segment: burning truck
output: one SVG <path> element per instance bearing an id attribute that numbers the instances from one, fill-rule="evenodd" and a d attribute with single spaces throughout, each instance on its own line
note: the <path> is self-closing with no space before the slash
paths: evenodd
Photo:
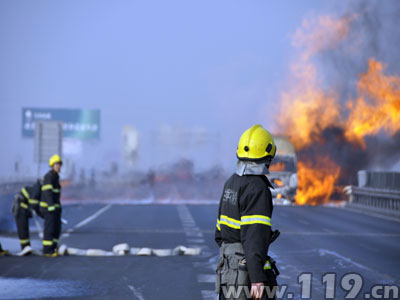
<path id="1" fill-rule="evenodd" d="M 270 173 L 268 177 L 275 189 L 271 190 L 274 203 L 279 204 L 285 204 L 287 205 L 295 202 L 295 198 L 298 184 L 297 175 L 297 158 L 294 146 L 289 141 L 285 136 L 275 136 L 274 140 L 277 147 L 277 152 L 275 158 L 274 158 L 270 167 Z"/>

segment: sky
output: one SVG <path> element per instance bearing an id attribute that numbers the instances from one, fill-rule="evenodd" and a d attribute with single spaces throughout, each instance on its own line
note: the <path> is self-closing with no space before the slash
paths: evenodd
<path id="1" fill-rule="evenodd" d="M 236 145 L 242 132 L 257 123 L 271 129 L 274 116 L 278 111 L 279 94 L 287 76 L 290 59 L 297 54 L 291 43 L 292 36 L 304 17 L 313 14 L 321 14 L 332 9 L 332 2 L 319 0 L 305 1 L 174 1 L 36 1 L 2 0 L 0 4 L 0 138 L 2 142 L 0 161 L 0 176 L 14 176 L 14 165 L 17 160 L 21 163 L 23 174 L 32 175 L 36 169 L 33 159 L 33 139 L 22 138 L 22 107 L 97 109 L 101 110 L 101 138 L 97 141 L 84 142 L 81 155 L 71 158 L 79 167 L 105 169 L 114 161 L 122 165 L 122 151 L 121 132 L 124 125 L 135 126 L 139 133 L 139 152 L 137 168 L 157 167 L 180 158 L 194 159 L 196 169 L 205 169 L 217 165 L 229 169 L 234 167 Z M 154 142 L 154 133 L 165 127 L 175 130 L 199 128 L 207 131 L 212 138 L 206 145 L 160 145 Z"/>

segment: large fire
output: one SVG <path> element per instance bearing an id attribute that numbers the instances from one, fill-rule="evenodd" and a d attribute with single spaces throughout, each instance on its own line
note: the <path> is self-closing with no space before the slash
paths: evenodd
<path id="1" fill-rule="evenodd" d="M 350 141 L 356 140 L 365 148 L 364 136 L 369 135 L 377 135 L 382 129 L 393 136 L 400 128 L 400 77 L 394 76 L 388 76 L 383 73 L 385 67 L 382 63 L 370 58 L 368 65 L 368 70 L 365 74 L 361 74 L 358 84 L 358 98 L 354 101 L 349 101 L 348 106 L 350 113 L 346 126 L 346 138 Z"/>
<path id="2" fill-rule="evenodd" d="M 347 39 L 351 22 L 358 17 L 333 18 L 325 16 L 310 21 L 304 22 L 302 28 L 296 31 L 294 38 L 294 46 L 301 47 L 303 51 L 291 68 L 292 74 L 289 88 L 281 96 L 281 112 L 276 120 L 281 134 L 288 136 L 299 154 L 298 169 L 298 189 L 295 203 L 302 205 L 307 204 L 316 205 L 330 201 L 341 173 L 341 167 L 329 154 L 332 149 L 324 149 L 326 142 L 332 142 L 325 139 L 324 132 L 330 128 L 339 128 L 343 133 L 343 141 L 361 149 L 365 149 L 366 145 L 364 140 L 367 135 L 375 135 L 382 131 L 393 135 L 400 130 L 400 76 L 384 75 L 385 67 L 382 63 L 373 59 L 369 60 L 366 73 L 360 74 L 356 85 L 357 89 L 357 96 L 355 100 L 348 100 L 346 105 L 342 105 L 341 96 L 321 81 L 321 75 L 312 57 L 322 51 L 334 49 Z M 319 144 L 320 153 L 316 153 L 314 144 Z"/>

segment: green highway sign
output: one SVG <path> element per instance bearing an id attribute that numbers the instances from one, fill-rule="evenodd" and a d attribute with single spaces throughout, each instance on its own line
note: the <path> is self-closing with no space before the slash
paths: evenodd
<path id="1" fill-rule="evenodd" d="M 69 109 L 23 108 L 22 111 L 22 137 L 34 137 L 35 125 L 35 121 L 61 121 L 63 124 L 63 136 L 66 137 L 84 140 L 91 139 L 100 139 L 100 110 L 96 109 L 91 110 L 89 109 Z"/>

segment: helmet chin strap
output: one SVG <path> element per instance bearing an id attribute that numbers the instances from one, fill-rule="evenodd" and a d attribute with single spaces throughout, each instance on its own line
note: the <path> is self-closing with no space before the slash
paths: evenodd
<path id="1" fill-rule="evenodd" d="M 266 161 L 264 163 L 265 166 L 268 170 L 272 161 L 272 157 L 270 156 L 269 155 L 266 159 Z"/>

